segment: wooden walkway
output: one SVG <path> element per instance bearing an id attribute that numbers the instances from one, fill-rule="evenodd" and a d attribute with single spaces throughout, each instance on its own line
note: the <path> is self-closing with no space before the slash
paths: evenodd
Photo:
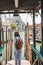
<path id="1" fill-rule="evenodd" d="M 29 61 L 27 60 L 21 60 L 21 65 L 31 65 Z M 15 65 L 15 61 L 13 60 L 9 61 L 8 61 L 6 65 Z"/>

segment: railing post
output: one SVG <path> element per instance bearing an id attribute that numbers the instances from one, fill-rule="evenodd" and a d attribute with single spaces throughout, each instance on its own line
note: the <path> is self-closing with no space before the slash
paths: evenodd
<path id="1" fill-rule="evenodd" d="M 32 57 L 31 53 L 30 44 L 29 35 L 28 37 L 29 33 L 29 24 L 27 23 L 25 30 L 25 46 L 26 50 L 25 48 L 26 55 L 26 59 L 30 61 L 31 65 L 32 63 Z"/>
<path id="2" fill-rule="evenodd" d="M 2 42 L 4 45 L 4 31 L 2 27 Z"/>
<path id="3" fill-rule="evenodd" d="M 33 11 L 33 42 L 34 48 L 36 46 L 35 43 L 35 8 Z M 32 57 L 33 63 L 36 58 L 36 55 L 32 50 Z"/>
<path id="4" fill-rule="evenodd" d="M 43 0 L 41 0 L 41 21 L 42 33 L 42 53 L 41 51 L 43 57 Z M 41 64 L 43 65 L 43 63 Z"/>
<path id="5" fill-rule="evenodd" d="M 1 31 L 2 26 L 1 22 L 2 24 L 1 17 L 1 13 L 0 16 L 0 51 L 2 46 L 1 45 Z M 0 53 L 0 65 L 2 65 L 2 58 L 1 60 L 2 54 L 2 50 Z"/>
<path id="6" fill-rule="evenodd" d="M 7 25 L 6 27 L 6 64 L 7 62 Z"/>
<path id="7" fill-rule="evenodd" d="M 0 48 L 1 46 L 1 27 L 0 29 Z"/>
<path id="8" fill-rule="evenodd" d="M 43 3 L 41 3 L 42 7 L 41 8 L 41 19 L 42 31 L 42 57 L 43 55 Z"/>
<path id="9" fill-rule="evenodd" d="M 34 45 L 33 43 L 34 47 L 36 46 L 35 43 L 35 10 L 33 10 L 33 41 Z"/>

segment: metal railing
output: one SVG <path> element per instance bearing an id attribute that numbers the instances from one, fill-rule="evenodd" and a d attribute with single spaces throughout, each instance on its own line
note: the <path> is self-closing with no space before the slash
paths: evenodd
<path id="1" fill-rule="evenodd" d="M 43 64 L 43 57 L 39 51 L 35 48 L 33 47 L 35 46 L 31 46 L 32 52 L 33 53 L 37 54 L 36 55 L 36 58 L 33 63 L 32 65 L 43 65 L 42 62 Z M 33 59 L 34 59 L 34 58 L 33 57 Z"/>

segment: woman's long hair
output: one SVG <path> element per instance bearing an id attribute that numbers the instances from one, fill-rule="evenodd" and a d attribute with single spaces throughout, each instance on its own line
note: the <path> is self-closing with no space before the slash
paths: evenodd
<path id="1" fill-rule="evenodd" d="M 19 32 L 15 32 L 14 35 L 15 37 L 18 36 L 20 37 Z"/>

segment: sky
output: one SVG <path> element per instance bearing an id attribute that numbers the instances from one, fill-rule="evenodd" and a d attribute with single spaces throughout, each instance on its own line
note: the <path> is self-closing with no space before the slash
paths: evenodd
<path id="1" fill-rule="evenodd" d="M 32 22 L 32 18 L 29 14 L 25 13 L 26 14 L 20 14 L 22 21 L 26 24 L 28 22 L 30 24 L 34 23 Z"/>
<path id="2" fill-rule="evenodd" d="M 22 21 L 26 24 L 28 22 L 31 26 L 33 23 L 33 16 L 30 14 L 24 13 L 26 14 L 19 14 L 21 17 Z M 40 14 L 37 15 L 39 16 L 35 16 L 35 23 L 39 24 L 40 22 L 41 24 L 41 18 L 40 13 L 41 15 L 41 10 L 39 10 Z"/>
<path id="3" fill-rule="evenodd" d="M 27 14 L 28 13 L 22 13 L 24 14 L 19 14 L 19 16 L 20 16 L 22 21 L 26 24 L 28 22 L 31 26 L 33 23 L 33 15 L 31 13 Z M 40 14 L 37 15 L 39 16 L 35 16 L 35 23 L 39 24 L 40 22 L 41 24 L 41 18 L 40 13 L 41 15 L 41 10 L 39 10 Z M 11 17 L 12 19 L 13 15 L 11 13 L 9 17 L 9 14 L 5 15 L 7 16 L 2 15 L 1 17 L 3 22 L 5 22 L 6 18 L 5 20 L 5 16 L 7 18 Z"/>

